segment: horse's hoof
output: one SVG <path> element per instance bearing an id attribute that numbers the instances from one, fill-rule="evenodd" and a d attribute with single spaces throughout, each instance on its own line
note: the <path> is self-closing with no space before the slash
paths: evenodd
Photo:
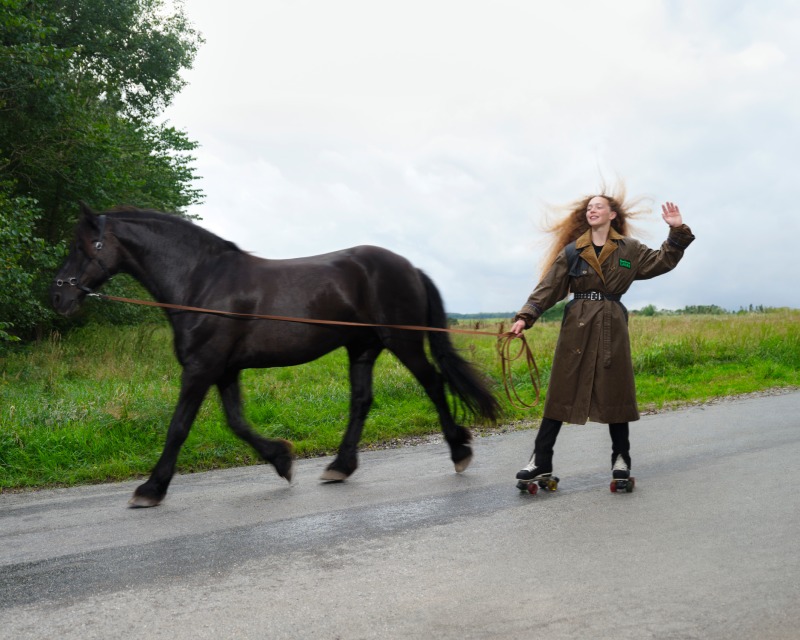
<path id="1" fill-rule="evenodd" d="M 454 464 L 456 473 L 461 473 L 467 469 L 471 462 L 473 457 L 474 456 L 470 455 L 469 456 L 455 463 Z"/>
<path id="2" fill-rule="evenodd" d="M 274 464 L 276 471 L 280 477 L 286 479 L 291 484 L 294 472 L 294 459 L 290 456 L 281 456 L 281 459 L 275 461 Z"/>
<path id="3" fill-rule="evenodd" d="M 327 469 L 320 475 L 320 481 L 325 483 L 329 483 L 342 482 L 347 479 L 348 475 L 338 470 L 332 469 Z"/>
<path id="4" fill-rule="evenodd" d="M 146 508 L 158 506 L 161 502 L 161 500 L 152 497 L 142 496 L 134 494 L 128 503 L 130 508 Z"/>

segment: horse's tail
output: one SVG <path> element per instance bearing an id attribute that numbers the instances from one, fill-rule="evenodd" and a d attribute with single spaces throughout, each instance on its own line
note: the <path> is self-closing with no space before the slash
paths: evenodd
<path id="1" fill-rule="evenodd" d="M 428 333 L 431 352 L 449 389 L 464 405 L 471 413 L 494 423 L 500 416 L 500 405 L 490 390 L 486 381 L 473 365 L 460 356 L 450 340 L 450 336 L 446 332 L 433 331 Z M 435 284 L 424 272 L 420 271 L 420 275 L 425 286 L 428 302 L 428 327 L 447 328 L 447 319 L 442 298 Z"/>

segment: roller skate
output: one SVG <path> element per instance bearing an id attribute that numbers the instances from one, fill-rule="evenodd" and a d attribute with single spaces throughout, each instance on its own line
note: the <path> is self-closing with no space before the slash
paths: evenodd
<path id="1" fill-rule="evenodd" d="M 527 466 L 522 469 L 516 474 L 517 482 L 516 488 L 524 492 L 526 491 L 532 495 L 536 495 L 540 487 L 552 492 L 557 489 L 559 478 L 552 475 L 552 465 L 547 465 L 537 466 L 532 457 Z"/>
<path id="2" fill-rule="evenodd" d="M 610 491 L 614 493 L 623 492 L 631 493 L 634 489 L 635 485 L 635 478 L 630 476 L 630 456 L 623 454 L 616 454 L 612 456 L 612 479 L 610 485 Z"/>

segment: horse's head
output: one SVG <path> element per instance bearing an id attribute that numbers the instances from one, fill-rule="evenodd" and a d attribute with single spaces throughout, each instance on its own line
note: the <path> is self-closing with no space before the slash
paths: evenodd
<path id="1" fill-rule="evenodd" d="M 78 310 L 84 298 L 107 281 L 117 270 L 119 259 L 119 245 L 116 239 L 107 229 L 107 220 L 105 215 L 97 215 L 85 204 L 81 203 L 81 216 L 75 231 L 75 237 L 68 256 L 51 285 L 50 291 L 52 305 L 57 312 L 65 316 L 70 316 Z"/>

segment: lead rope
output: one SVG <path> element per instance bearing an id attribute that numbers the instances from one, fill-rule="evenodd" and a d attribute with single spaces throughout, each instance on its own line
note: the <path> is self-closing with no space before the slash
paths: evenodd
<path id="1" fill-rule="evenodd" d="M 501 373 L 506 394 L 513 407 L 520 408 L 530 408 L 539 404 L 540 392 L 540 375 L 535 359 L 525 338 L 522 334 L 518 336 L 510 332 L 501 333 L 476 330 L 454 329 L 408 325 L 395 325 L 323 320 L 272 315 L 267 315 L 231 312 L 188 306 L 127 298 L 98 293 L 90 293 L 88 296 L 106 300 L 162 308 L 253 319 L 265 319 L 289 322 L 358 327 L 372 327 L 432 332 L 438 332 L 493 336 L 497 336 L 497 349 L 501 363 Z M 535 399 L 532 404 L 527 404 L 520 398 L 513 381 L 511 364 L 524 354 L 527 363 L 528 371 L 535 394 Z M 511 356 L 511 344 L 515 339 L 520 339 L 520 348 L 516 355 Z"/>
<path id="2" fill-rule="evenodd" d="M 506 394 L 511 404 L 516 408 L 531 408 L 537 405 L 540 399 L 540 374 L 534 357 L 524 335 L 517 335 L 509 332 L 500 334 L 497 339 L 497 349 L 501 362 L 502 378 Z M 512 372 L 512 363 L 525 355 L 529 375 L 535 394 L 535 399 L 530 405 L 522 400 L 514 384 Z M 520 339 L 520 346 L 515 355 L 511 355 L 511 344 L 516 339 Z"/>

